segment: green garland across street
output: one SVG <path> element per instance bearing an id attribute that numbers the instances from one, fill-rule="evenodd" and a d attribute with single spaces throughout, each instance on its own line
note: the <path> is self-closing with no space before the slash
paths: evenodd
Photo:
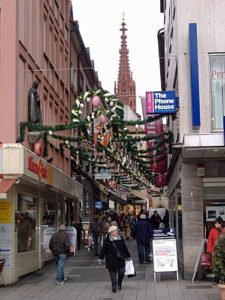
<path id="1" fill-rule="evenodd" d="M 153 181 L 156 174 L 150 171 L 149 165 L 157 162 L 166 158 L 167 153 L 172 153 L 173 133 L 169 131 L 151 135 L 138 134 L 138 130 L 139 126 L 153 122 L 161 118 L 160 114 L 143 120 L 138 120 L 132 121 L 124 120 L 124 110 L 123 105 L 117 98 L 106 90 L 99 89 L 86 92 L 76 98 L 71 111 L 71 124 L 65 124 L 47 125 L 37 124 L 33 124 L 29 122 L 20 122 L 20 135 L 17 141 L 22 142 L 25 140 L 26 132 L 40 132 L 43 138 L 44 146 L 43 157 L 47 156 L 48 144 L 48 137 L 63 141 L 60 144 L 60 151 L 62 155 L 66 149 L 70 149 L 71 155 L 78 165 L 80 163 L 80 159 L 85 160 L 94 166 L 98 155 L 101 156 L 102 152 L 109 162 L 113 162 L 136 182 L 137 186 L 141 184 L 147 186 L 149 181 Z M 98 119 L 102 125 L 99 130 L 96 146 L 94 145 L 93 132 L 94 120 Z M 137 143 L 153 140 L 153 146 L 146 149 L 141 149 Z M 93 109 L 89 114 L 84 117 L 84 109 L 87 105 L 89 102 Z M 137 130 L 137 134 L 132 136 L 126 126 L 135 126 Z M 103 146 L 104 137 L 107 132 L 111 135 L 107 147 Z M 64 135 L 55 133 L 64 131 Z M 75 130 L 79 128 L 79 135 L 78 135 Z M 102 163 L 106 168 L 109 164 Z M 162 146 L 168 143 L 168 147 Z M 97 165 L 101 165 L 100 160 Z"/>

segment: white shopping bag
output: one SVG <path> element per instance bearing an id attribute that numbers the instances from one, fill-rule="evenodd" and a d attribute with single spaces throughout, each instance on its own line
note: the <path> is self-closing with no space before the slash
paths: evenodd
<path id="1" fill-rule="evenodd" d="M 126 260 L 125 263 L 125 275 L 128 275 L 128 277 L 131 277 L 136 275 L 134 266 L 133 261 L 134 260 Z"/>

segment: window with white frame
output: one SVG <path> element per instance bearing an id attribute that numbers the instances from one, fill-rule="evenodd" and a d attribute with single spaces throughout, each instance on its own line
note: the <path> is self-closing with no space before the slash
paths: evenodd
<path id="1" fill-rule="evenodd" d="M 212 124 L 212 129 L 215 130 L 219 130 L 223 129 L 223 116 L 225 116 L 225 52 L 224 54 L 214 55 L 210 55 L 210 69 L 211 91 L 211 104 Z"/>

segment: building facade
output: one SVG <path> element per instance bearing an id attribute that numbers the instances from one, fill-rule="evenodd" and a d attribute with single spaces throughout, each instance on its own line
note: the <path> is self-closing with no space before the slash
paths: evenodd
<path id="1" fill-rule="evenodd" d="M 78 96 L 81 95 L 87 91 L 101 88 L 101 83 L 98 78 L 98 74 L 95 70 L 94 66 L 94 62 L 91 58 L 90 53 L 90 49 L 85 46 L 83 39 L 80 32 L 79 25 L 78 21 L 71 20 L 71 89 L 71 98 L 72 104 Z M 94 210 L 94 191 L 98 190 L 98 188 L 93 188 L 94 184 L 93 173 L 93 169 L 91 164 L 86 160 L 82 159 L 81 154 L 78 158 L 79 162 L 79 166 L 75 164 L 75 160 L 72 160 L 71 165 L 71 176 L 83 184 L 83 200 L 80 208 L 82 212 L 82 217 L 87 219 L 93 216 Z M 84 118 L 92 112 L 92 106 L 90 102 L 86 102 L 84 107 L 82 110 L 82 114 Z M 79 131 L 78 129 L 74 131 L 74 135 L 79 135 Z M 81 146 L 78 142 L 75 146 L 81 149 Z M 93 128 L 89 128 L 91 134 L 93 135 Z"/>
<path id="2" fill-rule="evenodd" d="M 1 236 L 0 240 L 1 258 L 5 258 L 4 276 L 8 284 L 16 282 L 20 276 L 41 268 L 46 261 L 53 258 L 47 246 L 49 237 L 56 231 L 59 224 L 73 225 L 78 222 L 83 201 L 84 194 L 82 181 L 72 177 L 71 164 L 71 154 L 69 150 L 61 151 L 61 142 L 51 136 L 50 132 L 47 132 L 47 154 L 44 150 L 45 143 L 41 131 L 33 132 L 26 129 L 23 142 L 20 138 L 20 122 L 29 122 L 33 124 L 54 126 L 58 124 L 70 124 L 72 102 L 77 95 L 85 89 L 97 85 L 97 77 L 93 69 L 84 79 L 85 86 L 81 87 L 81 81 L 76 76 L 72 76 L 71 70 L 79 70 L 76 64 L 83 51 L 87 51 L 83 44 L 78 54 L 72 45 L 71 19 L 73 19 L 71 1 L 47 0 L 16 1 L 12 0 L 6 1 L 0 0 L 0 104 L 1 108 L 0 147 L 0 215 Z M 75 136 L 77 132 L 70 130 L 57 132 L 58 134 Z M 38 112 L 34 110 L 38 107 Z"/>
<path id="3" fill-rule="evenodd" d="M 192 0 L 188 1 L 182 0 L 166 0 L 161 2 L 161 11 L 165 16 L 164 30 L 158 32 L 160 45 L 165 46 L 159 50 L 166 63 L 161 69 L 162 86 L 167 90 L 175 90 L 178 98 L 178 104 L 177 113 L 168 118 L 167 124 L 174 134 L 173 154 L 169 158 L 169 183 L 168 188 L 171 225 L 177 227 L 177 234 L 179 265 L 185 278 L 191 278 L 200 248 L 202 240 L 207 236 L 210 228 L 214 225 L 214 219 L 220 215 L 224 218 L 225 199 L 224 128 L 223 118 L 224 114 L 224 88 L 225 42 L 221 35 L 225 28 L 223 13 L 225 9 L 225 2 L 217 0 L 202 0 L 198 1 Z"/>

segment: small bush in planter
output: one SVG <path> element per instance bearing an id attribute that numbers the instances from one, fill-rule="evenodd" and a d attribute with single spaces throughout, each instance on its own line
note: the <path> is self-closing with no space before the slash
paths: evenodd
<path id="1" fill-rule="evenodd" d="M 220 279 L 220 283 L 225 285 L 225 235 L 221 235 L 218 240 L 215 247 L 213 258 L 214 272 L 219 275 Z"/>

